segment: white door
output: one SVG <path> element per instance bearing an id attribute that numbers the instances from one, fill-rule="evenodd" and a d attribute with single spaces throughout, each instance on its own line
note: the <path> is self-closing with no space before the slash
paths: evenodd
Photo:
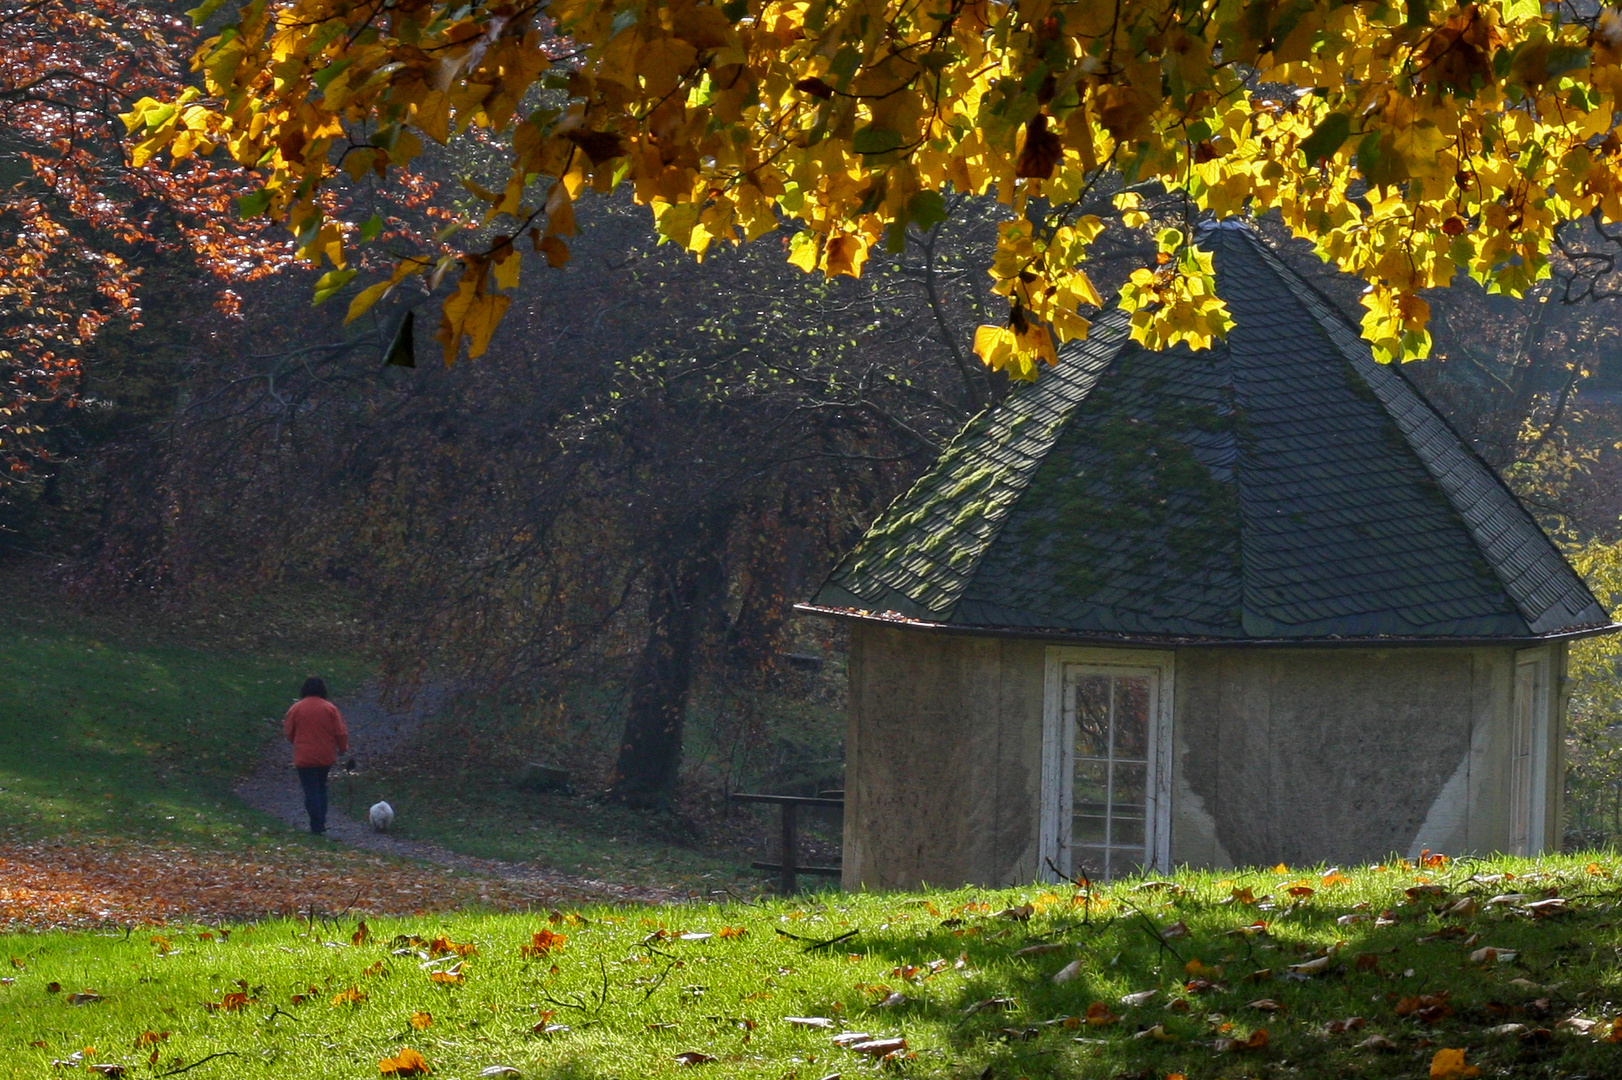
<path id="1" fill-rule="evenodd" d="M 1548 742 L 1549 738 L 1549 658 L 1546 652 L 1521 654 L 1516 663 L 1510 737 L 1510 853 L 1520 855 L 1540 854 L 1544 847 Z"/>
<path id="2" fill-rule="evenodd" d="M 1043 850 L 1054 865 L 1041 868 L 1050 877 L 1054 866 L 1065 875 L 1103 882 L 1144 868 L 1161 869 L 1168 863 L 1170 663 L 1097 662 L 1088 650 L 1049 650 L 1048 766 L 1045 772 Z"/>

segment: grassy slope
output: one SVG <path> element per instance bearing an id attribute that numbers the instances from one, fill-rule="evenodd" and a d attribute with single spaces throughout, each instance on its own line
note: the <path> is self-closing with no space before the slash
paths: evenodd
<path id="1" fill-rule="evenodd" d="M 468 1077 L 493 1064 L 556 1080 L 684 1074 L 678 1053 L 706 1054 L 695 1076 L 805 1079 L 874 1072 L 870 1059 L 831 1044 L 835 1030 L 905 1037 L 908 1055 L 893 1063 L 897 1076 L 1102 1077 L 1425 1076 L 1438 1049 L 1459 1048 L 1490 1077 L 1618 1076 L 1622 1045 L 1555 1026 L 1573 1014 L 1608 1022 L 1622 998 L 1613 857 L 1598 875 L 1570 857 L 1441 869 L 1348 872 L 1351 880 L 1325 886 L 1316 873 L 1178 874 L 1179 890 L 1112 887 L 1085 913 L 1067 890 L 823 896 L 820 901 L 590 911 L 554 924 L 568 942 L 542 960 L 519 957 L 543 917 L 473 915 L 373 923 L 371 943 L 349 946 L 351 926 L 270 922 L 207 940 L 177 927 L 131 935 L 50 935 L 0 940 L 17 967 L 0 990 L 0 1075 L 41 1076 L 72 1051 L 94 1046 L 94 1061 L 132 1065 L 131 1076 L 150 1075 L 142 1032 L 169 1033 L 156 1047 L 158 1070 L 178 1069 L 219 1053 L 190 1076 L 377 1077 L 379 1061 L 409 1045 L 441 1076 Z M 477 944 L 460 986 L 436 986 L 397 933 Z M 1570 896 L 1572 912 L 1543 919 L 1484 901 L 1507 889 Z M 1404 892 L 1428 880 L 1480 901 L 1480 912 L 1456 919 L 1437 916 L 1445 897 Z M 1298 903 L 1221 903 L 1236 886 L 1276 895 L 1306 879 L 1318 890 Z M 1398 1014 L 1403 998 L 1446 991 L 1448 1013 L 1429 1022 Z M 1472 963 L 1462 932 L 1519 953 L 1510 962 Z M 1212 1043 L 1266 1029 L 1266 1048 L 1223 1052 Z M 1328 970 L 1294 980 L 1280 974 L 1329 950 Z M 255 999 L 237 1012 L 206 1007 L 241 989 Z M 1367 1024 L 1353 1033 L 1323 1034 L 1325 1023 L 1357 1016 Z M 1187 964 L 1221 967 L 1203 974 L 1215 985 L 1189 988 Z M 1095 1026 L 1080 1021 L 1098 1002 L 1120 1020 Z M 1024 923 L 995 912 L 1029 903 L 1039 909 Z M 787 1024 L 786 1016 L 828 1018 L 831 1030 Z M 333 1004 L 332 997 L 354 986 L 367 996 L 360 1004 Z M 1373 1033 L 1392 1040 L 1395 1050 L 1357 1049 Z M 1161 943 L 1154 930 L 1180 922 L 1190 931 Z M 104 999 L 75 1007 L 65 995 L 87 989 Z M 1050 976 L 1078 960 L 1078 977 L 1059 985 Z M 1526 1024 L 1530 1038 L 1489 1030 L 1503 1023 Z M 1121 1004 L 1122 995 L 1157 990 L 1146 1004 Z M 1265 997 L 1283 1008 L 1272 1013 L 1247 1004 Z M 414 1031 L 410 1017 L 430 1013 L 432 1026 Z M 1371 916 L 1388 908 L 1396 921 L 1377 927 Z M 821 949 L 809 945 L 853 931 L 854 936 Z"/>
<path id="2" fill-rule="evenodd" d="M 231 780 L 250 769 L 306 674 L 321 670 L 340 688 L 360 674 L 356 665 L 287 648 L 251 650 L 155 643 L 155 637 L 62 611 L 13 603 L 2 614 L 8 630 L 0 647 L 0 831 L 25 836 L 94 835 L 176 841 L 226 847 L 256 842 L 273 823 L 240 805 L 230 793 Z"/>

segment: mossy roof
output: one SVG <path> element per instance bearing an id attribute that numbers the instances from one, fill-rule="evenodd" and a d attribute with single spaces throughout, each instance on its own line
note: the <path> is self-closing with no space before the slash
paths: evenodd
<path id="1" fill-rule="evenodd" d="M 1208 350 L 1149 351 L 1131 341 L 1119 310 L 1100 316 L 1087 340 L 1066 346 L 1056 367 L 969 422 L 930 471 L 887 509 L 837 567 L 806 610 L 958 628 L 1093 640 L 1227 642 L 1535 639 L 1602 629 L 1611 619 L 1525 509 L 1395 367 L 1377 363 L 1354 328 L 1246 226 L 1206 228 L 1200 242 L 1214 254 L 1217 286 L 1235 321 L 1227 340 Z"/>

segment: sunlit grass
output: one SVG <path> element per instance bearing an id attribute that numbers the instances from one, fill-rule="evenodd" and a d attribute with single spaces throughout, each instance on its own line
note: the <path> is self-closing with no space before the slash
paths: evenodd
<path id="1" fill-rule="evenodd" d="M 17 957 L 0 992 L 0 1075 L 40 1077 L 73 1052 L 141 1077 L 205 1061 L 188 1076 L 365 1077 L 409 1046 L 441 1077 L 470 1077 L 495 1064 L 558 1080 L 685 1075 L 813 1080 L 829 1076 L 1088 1077 L 1426 1076 L 1437 1049 L 1459 1048 L 1489 1076 L 1616 1076 L 1622 1066 L 1622 1045 L 1604 1041 L 1617 1006 L 1616 860 L 1572 857 L 1346 871 L 1327 879 L 1324 869 L 1174 875 L 1169 886 L 1124 881 L 1083 899 L 1071 886 L 880 895 L 823 894 L 799 900 L 568 912 L 369 920 L 370 940 L 353 945 L 357 917 L 229 928 L 143 927 L 103 934 L 17 936 L 0 940 L 0 955 Z M 887 1062 L 834 1044 L 834 1035 L 852 1032 L 906 1041 Z M 1539 915 L 1527 907 L 1553 892 L 1568 898 L 1566 911 Z M 539 955 L 522 955 L 538 933 L 564 935 Z M 436 938 L 477 949 L 465 959 L 430 944 Z M 1515 952 L 1513 960 L 1470 958 L 1487 946 Z M 436 985 L 433 972 L 457 972 L 462 981 Z M 1346 1032 L 1325 1031 L 1326 1023 L 1356 1019 Z M 94 992 L 99 1000 L 70 1005 L 74 993 Z M 1359 1048 L 1378 1035 L 1395 1049 Z M 353 987 L 365 1000 L 332 1003 Z"/>

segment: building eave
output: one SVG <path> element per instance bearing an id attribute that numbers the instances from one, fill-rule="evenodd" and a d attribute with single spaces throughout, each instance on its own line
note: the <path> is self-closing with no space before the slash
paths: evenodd
<path id="1" fill-rule="evenodd" d="M 1300 648 L 1363 648 L 1445 646 L 1530 646 L 1560 641 L 1570 641 L 1622 631 L 1622 623 L 1613 622 L 1567 628 L 1546 634 L 1518 636 L 1450 636 L 1442 635 L 1286 638 L 1226 637 L 1134 634 L 1077 631 L 1072 629 L 989 626 L 934 622 L 910 617 L 897 612 L 823 606 L 811 603 L 799 603 L 792 608 L 797 614 L 905 628 L 940 634 L 1024 639 L 1057 644 L 1097 645 L 1151 648 L 1186 647 L 1213 648 L 1295 647 Z"/>

